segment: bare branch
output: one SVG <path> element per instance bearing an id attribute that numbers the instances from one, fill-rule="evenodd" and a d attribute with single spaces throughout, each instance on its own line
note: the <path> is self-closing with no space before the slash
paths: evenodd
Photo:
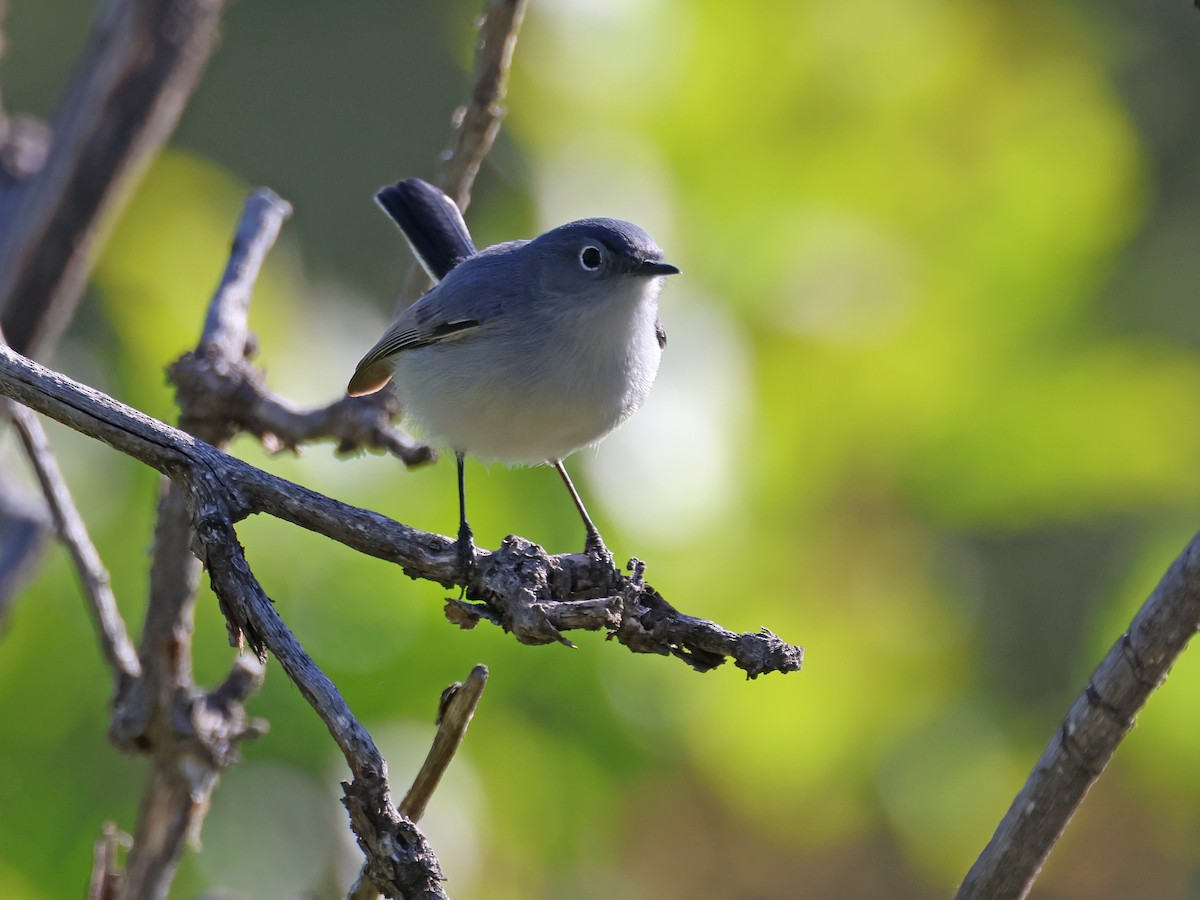
<path id="1" fill-rule="evenodd" d="M 242 702 L 261 684 L 264 674 L 260 662 L 238 661 L 223 685 L 207 695 L 194 684 L 191 645 L 200 563 L 193 553 L 192 515 L 187 494 L 182 485 L 164 480 L 158 507 L 150 579 L 150 595 L 140 648 L 144 674 L 118 701 L 110 734 L 117 745 L 150 753 L 154 764 L 142 801 L 133 843 L 121 888 L 123 897 L 165 896 L 187 839 L 198 836 L 219 772 L 236 760 L 237 743 L 263 732 L 265 724 L 247 721 Z M 250 195 L 236 230 L 228 264 L 216 290 L 198 347 L 215 366 L 240 362 L 249 341 L 248 310 L 254 282 L 290 208 L 268 191 Z M 221 422 L 194 415 L 185 397 L 181 399 L 181 418 L 194 433 L 221 444 L 233 435 Z"/>
<path id="2" fill-rule="evenodd" d="M 342 454 L 364 448 L 388 451 L 412 467 L 432 460 L 432 450 L 392 426 L 400 411 L 390 391 L 378 399 L 344 397 L 324 407 L 303 412 L 267 389 L 263 372 L 248 360 L 256 344 L 248 328 L 248 314 L 253 285 L 267 250 L 273 245 L 283 221 L 291 214 L 291 206 L 268 189 L 258 189 L 250 197 L 235 237 L 229 263 L 213 300 L 198 348 L 184 355 L 167 370 L 182 411 L 180 426 L 217 446 L 238 433 L 248 433 L 259 439 L 269 451 L 296 450 L 300 445 L 320 440 L 335 440 Z"/>
<path id="3" fill-rule="evenodd" d="M 991 840 L 966 877 L 956 897 L 961 898 L 1019 898 L 1027 894 L 1058 838 L 1134 723 L 1134 717 L 1154 690 L 1164 681 L 1172 665 L 1200 627 L 1200 535 L 1196 536 L 1178 557 L 1133 620 L 1127 631 L 1116 641 L 1057 730 Z"/>
<path id="4" fill-rule="evenodd" d="M 457 111 L 454 118 L 454 135 L 450 146 L 440 156 L 436 184 L 454 198 L 460 209 L 465 212 L 470 202 L 470 193 L 480 166 L 495 141 L 506 112 L 504 105 L 510 68 L 519 30 L 525 14 L 527 0 L 490 0 L 481 22 L 474 61 L 473 86 L 469 103 Z"/>
<path id="5" fill-rule="evenodd" d="M 193 416 L 211 423 L 218 423 L 231 434 L 248 433 L 259 439 L 268 451 L 297 450 L 304 444 L 328 440 L 336 441 L 338 453 L 350 453 L 361 449 L 380 450 L 394 455 L 410 468 L 432 461 L 434 454 L 428 446 L 415 440 L 393 425 L 400 412 L 398 403 L 389 390 L 365 397 L 343 397 L 325 406 L 307 410 L 300 409 L 267 389 L 262 371 L 246 359 L 232 363 L 214 361 L 199 351 L 186 354 L 168 368 L 168 377 L 176 387 L 181 406 L 187 405 Z"/>
<path id="6" fill-rule="evenodd" d="M 360 552 L 400 564 L 407 574 L 449 586 L 460 582 L 454 539 L 413 529 L 372 511 L 350 506 L 255 468 L 169 426 L 0 346 L 0 392 L 148 464 L 184 484 L 202 477 L 216 477 L 227 493 L 234 522 L 260 511 L 334 539 Z M 566 628 L 607 629 L 633 651 L 677 654 L 702 671 L 716 664 L 715 654 L 732 651 L 735 662 L 751 676 L 773 671 L 786 672 L 799 669 L 803 652 L 767 632 L 734 634 L 710 622 L 682 615 L 665 603 L 639 575 L 617 577 L 589 556 L 573 554 L 550 556 L 529 542 L 512 539 L 495 555 L 480 550 L 475 579 L 467 586 L 468 596 L 486 603 L 480 615 L 512 629 L 516 637 L 527 644 L 558 640 L 553 632 Z M 585 600 L 569 621 L 548 622 L 552 632 L 538 624 L 547 599 L 564 601 Z M 609 605 L 590 602 L 606 596 L 635 598 L 637 602 L 623 601 L 617 613 Z M 527 609 L 533 625 L 512 611 Z"/>
<path id="7" fill-rule="evenodd" d="M 401 813 L 415 822 L 420 820 L 436 788 L 463 740 L 486 685 L 489 670 L 483 665 L 476 665 L 465 682 L 452 684 L 443 694 L 438 715 L 438 727 L 433 744 L 412 785 L 399 807 Z"/>
<path id="8" fill-rule="evenodd" d="M 0 312 L 8 339 L 22 352 L 37 354 L 54 341 L 73 313 L 88 276 L 99 224 L 171 133 L 213 47 L 224 0 L 109 0 L 97 14 L 90 42 L 62 107 L 55 116 L 56 131 L 46 164 L 28 181 L 9 184 L 0 194 Z"/>
<path id="9" fill-rule="evenodd" d="M 120 614 L 107 572 L 76 507 L 45 433 L 35 414 L 24 407 L 9 403 L 10 414 L 43 492 L 59 535 L 73 559 L 98 630 L 102 651 L 114 675 L 117 693 L 121 692 L 131 680 L 140 676 L 141 669 L 135 649 Z"/>
<path id="10" fill-rule="evenodd" d="M 480 699 L 488 677 L 488 668 L 478 664 L 472 670 L 465 683 L 455 682 L 444 691 L 440 700 L 437 722 L 438 727 L 432 746 L 413 783 L 399 807 L 399 813 L 415 823 L 419 822 L 436 788 L 462 742 Z M 369 863 L 365 865 L 347 895 L 347 900 L 373 900 L 380 895 L 369 874 Z"/>
<path id="11" fill-rule="evenodd" d="M 101 837 L 95 842 L 93 850 L 93 867 L 89 883 L 88 900 L 115 900 L 122 876 L 118 860 L 118 849 L 122 842 L 128 842 L 129 838 L 118 830 L 114 823 L 106 822 L 102 829 Z"/>
<path id="12" fill-rule="evenodd" d="M 461 211 L 465 213 L 470 203 L 474 180 L 483 161 L 495 141 L 506 112 L 504 105 L 512 57 L 528 0 L 488 0 L 487 8 L 481 21 L 474 60 L 472 92 L 468 103 L 456 110 L 453 120 L 453 133 L 450 145 L 440 155 L 434 182 L 455 200 Z M 408 272 L 400 294 L 400 305 L 406 305 L 430 287 L 428 276 L 420 264 L 414 262 Z"/>
<path id="13" fill-rule="evenodd" d="M 193 483 L 193 517 L 199 548 L 221 605 L 234 630 L 244 631 L 260 655 L 269 650 L 323 721 L 345 757 L 355 779 L 346 785 L 343 801 L 366 859 L 366 872 L 371 883 L 384 887 L 390 896 L 442 898 L 440 866 L 420 831 L 392 805 L 387 778 L 387 765 L 366 729 L 355 719 L 334 683 L 321 671 L 285 625 L 249 567 L 233 529 L 231 512 L 222 482 L 213 472 L 203 471 Z"/>

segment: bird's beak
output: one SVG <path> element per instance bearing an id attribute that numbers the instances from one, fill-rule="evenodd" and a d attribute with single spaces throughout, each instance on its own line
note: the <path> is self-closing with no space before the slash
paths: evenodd
<path id="1" fill-rule="evenodd" d="M 647 260 L 642 262 L 638 268 L 637 273 L 648 276 L 664 276 L 668 275 L 681 274 L 681 270 L 677 267 L 668 263 L 652 261 Z"/>

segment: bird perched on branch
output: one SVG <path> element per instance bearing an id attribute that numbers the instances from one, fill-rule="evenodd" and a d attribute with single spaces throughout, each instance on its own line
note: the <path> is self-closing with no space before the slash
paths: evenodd
<path id="1" fill-rule="evenodd" d="M 435 285 L 400 315 L 358 365 L 347 389 L 354 396 L 375 392 L 391 382 L 407 420 L 424 430 L 432 441 L 455 451 L 460 511 L 458 548 L 465 581 L 474 562 L 473 535 L 466 519 L 464 455 L 522 465 L 547 463 L 559 471 L 588 533 L 584 551 L 612 564 L 612 558 L 562 463 L 570 453 L 601 441 L 642 405 L 655 379 L 667 337 L 658 318 L 658 297 L 664 276 L 680 273 L 644 230 L 628 222 L 605 218 L 584 219 L 561 226 L 530 240 L 512 241 L 477 250 L 457 205 L 443 191 L 414 177 L 380 190 L 374 199 L 397 224 Z"/>

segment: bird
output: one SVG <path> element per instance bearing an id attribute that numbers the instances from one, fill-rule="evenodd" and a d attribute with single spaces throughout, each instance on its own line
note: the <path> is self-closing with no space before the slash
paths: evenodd
<path id="1" fill-rule="evenodd" d="M 564 466 L 566 456 L 596 444 L 627 420 L 644 402 L 657 375 L 667 336 L 658 315 L 658 297 L 665 277 L 681 273 L 641 227 L 615 218 L 589 218 L 571 222 L 528 240 L 514 240 L 477 250 L 457 204 L 444 192 L 419 178 L 409 178 L 379 189 L 374 200 L 396 223 L 434 285 L 398 317 L 359 362 L 346 390 L 352 396 L 368 395 L 391 384 L 407 424 L 415 424 L 433 443 L 453 451 L 456 457 L 459 506 L 457 548 L 465 585 L 475 564 L 475 541 L 467 519 L 464 467 L 465 456 L 515 465 L 550 464 L 560 475 L 587 531 L 584 552 L 614 568 L 612 557 Z"/>

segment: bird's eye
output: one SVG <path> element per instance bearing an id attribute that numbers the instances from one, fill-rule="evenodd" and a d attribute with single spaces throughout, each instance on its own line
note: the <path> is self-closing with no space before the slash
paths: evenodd
<path id="1" fill-rule="evenodd" d="M 590 272 L 594 272 L 601 267 L 603 260 L 603 253 L 598 247 L 590 245 L 583 248 L 579 256 L 580 263 L 584 269 Z"/>

